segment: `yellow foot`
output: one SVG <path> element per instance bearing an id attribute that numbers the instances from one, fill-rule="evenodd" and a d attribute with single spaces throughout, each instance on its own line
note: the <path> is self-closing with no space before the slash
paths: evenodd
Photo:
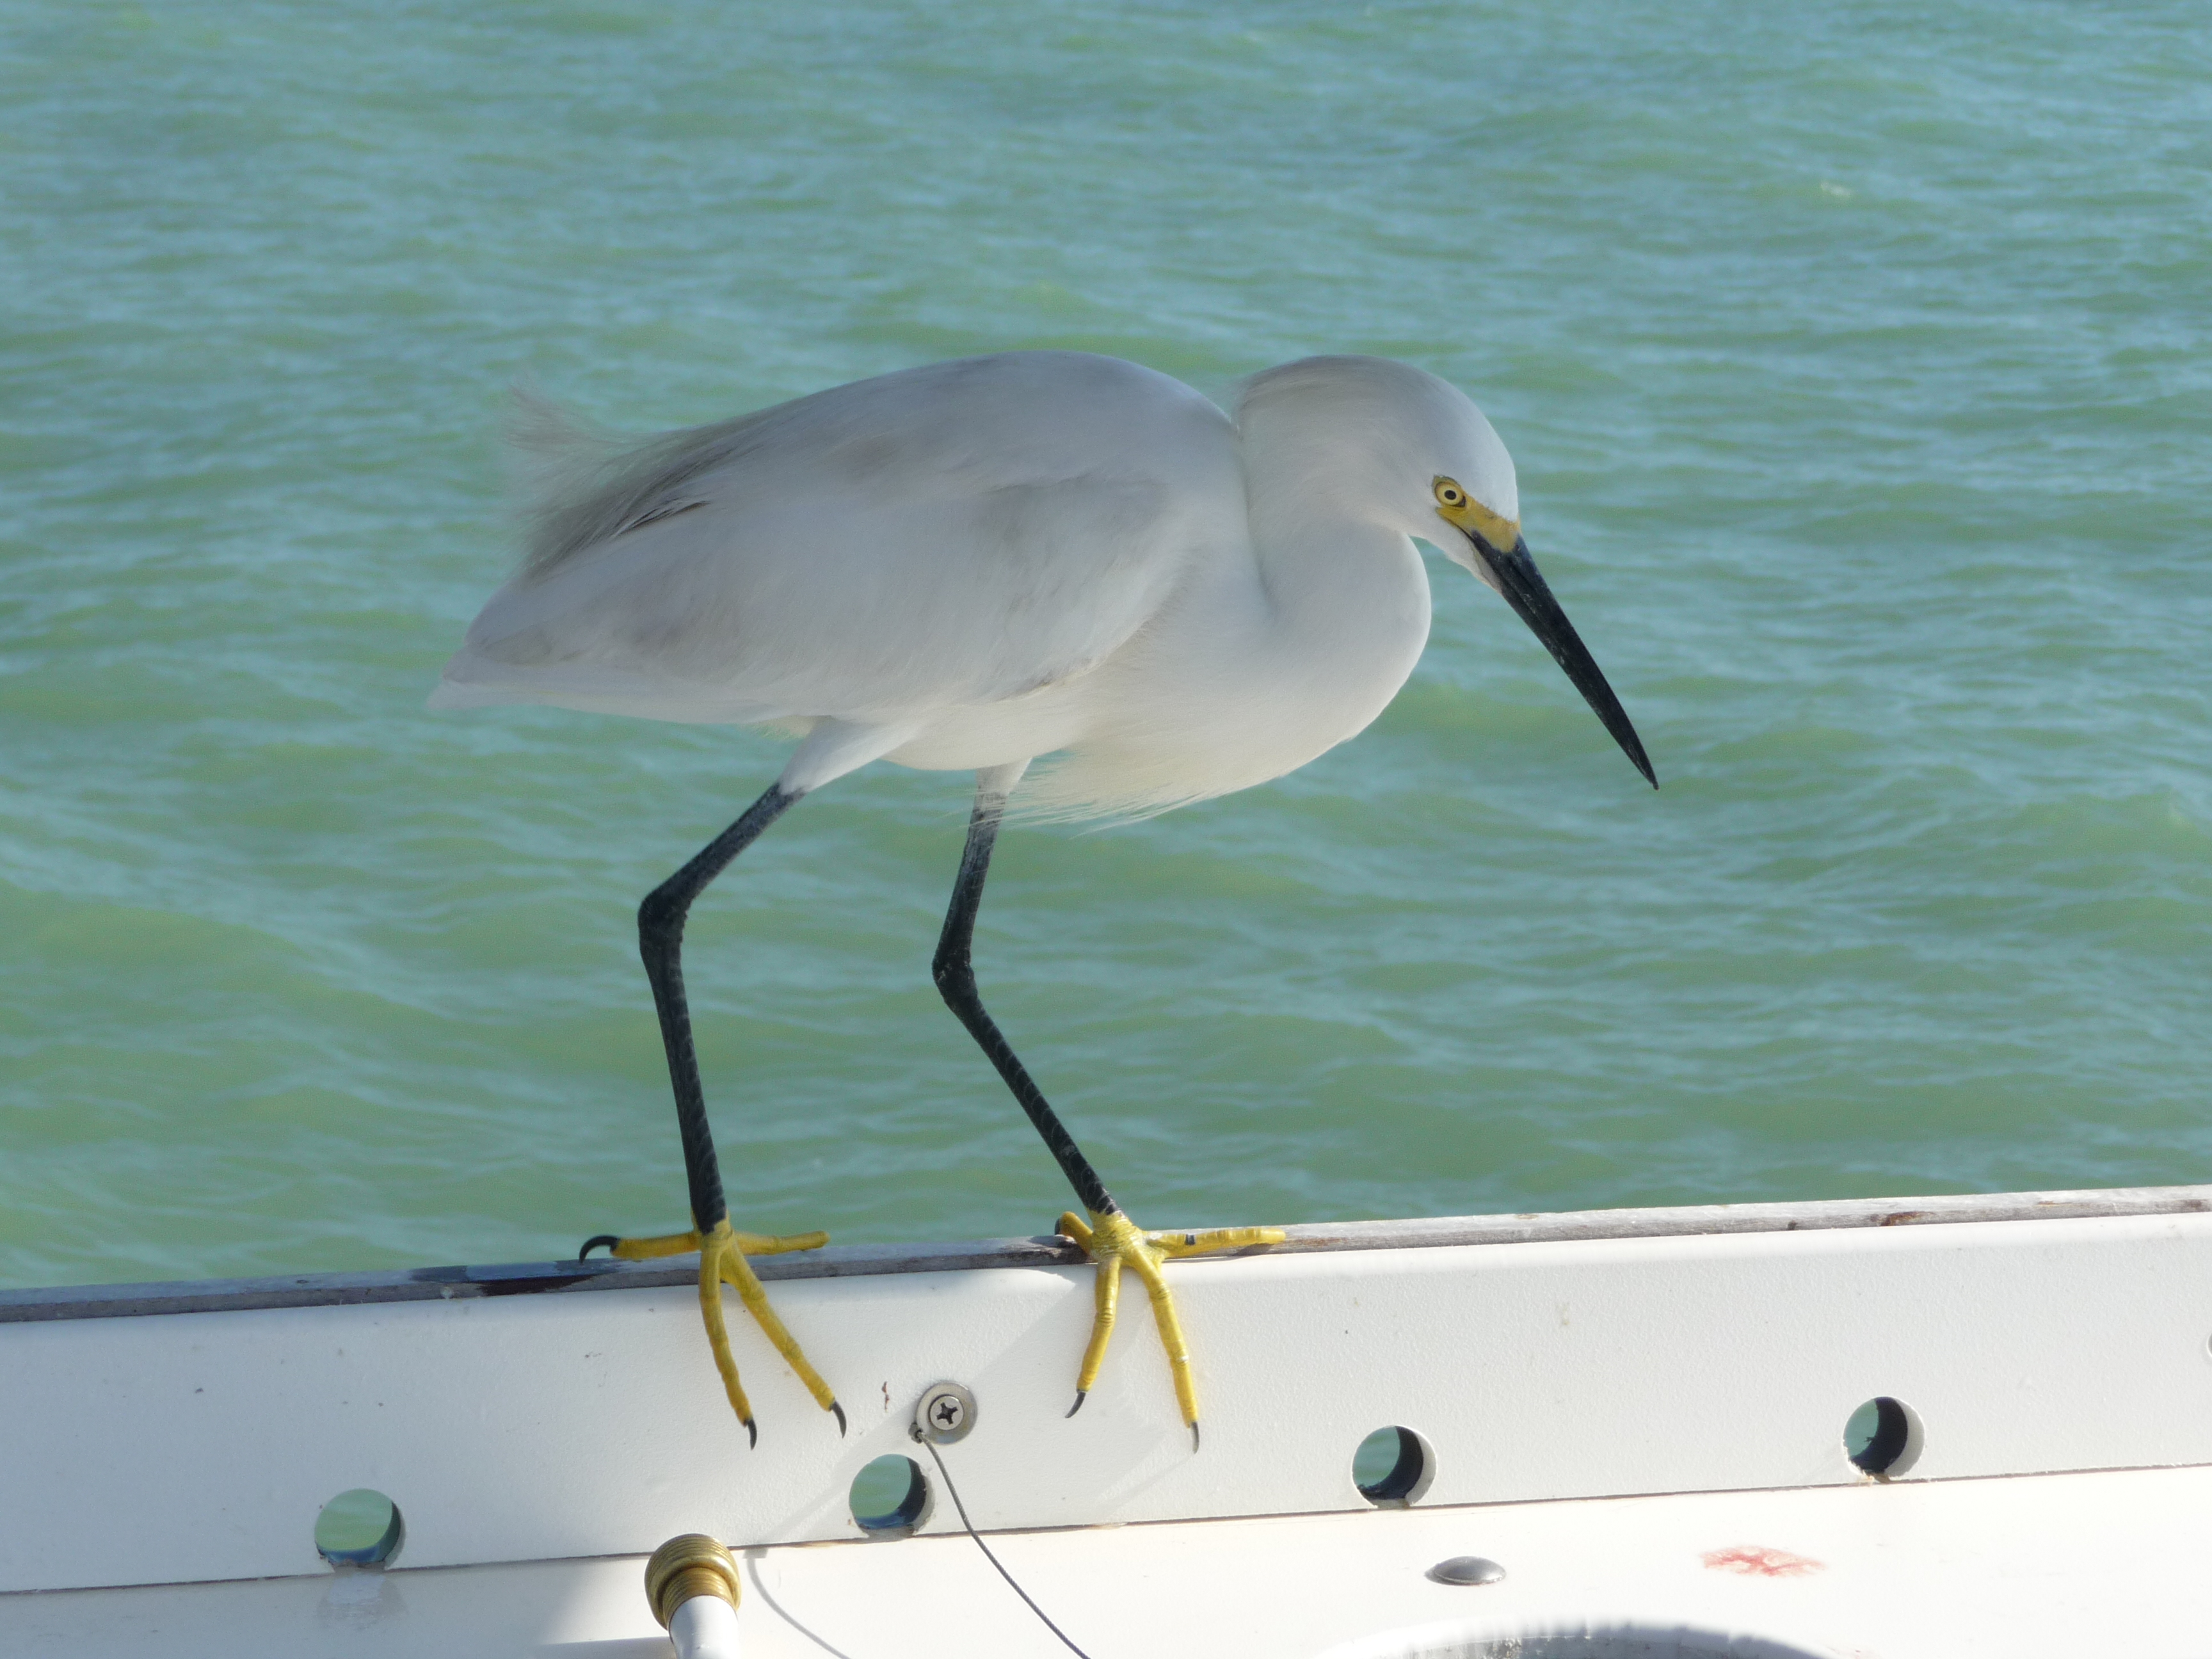
<path id="1" fill-rule="evenodd" d="M 769 1304 L 746 1257 L 819 1249 L 828 1242 L 827 1233 L 818 1231 L 782 1237 L 734 1232 L 726 1218 L 702 1237 L 698 1231 L 652 1237 L 623 1238 L 603 1235 L 586 1242 L 582 1255 L 604 1243 L 616 1257 L 635 1261 L 699 1251 L 700 1260 L 699 1295 L 708 1340 L 731 1406 L 756 1445 L 758 1432 L 731 1352 L 724 1316 L 721 1285 L 730 1285 L 780 1354 L 787 1360 L 820 1406 L 836 1415 L 842 1435 L 847 1430 L 847 1419 L 832 1390 L 811 1364 Z"/>
<path id="2" fill-rule="evenodd" d="M 1121 1269 L 1126 1265 L 1145 1283 L 1169 1362 L 1179 1407 L 1193 1436 L 1194 1451 L 1199 1445 L 1198 1406 L 1187 1343 L 1160 1265 L 1167 1259 L 1283 1243 L 1287 1235 L 1276 1228 L 1241 1228 L 1196 1232 L 1142 1232 L 1122 1212 L 1091 1213 L 1089 1225 L 1071 1212 L 1061 1215 L 1057 1230 L 1081 1247 L 1097 1266 L 1095 1322 L 1079 1376 L 1076 1399 L 1067 1416 L 1080 1409 L 1102 1367 L 1116 1319 Z"/>

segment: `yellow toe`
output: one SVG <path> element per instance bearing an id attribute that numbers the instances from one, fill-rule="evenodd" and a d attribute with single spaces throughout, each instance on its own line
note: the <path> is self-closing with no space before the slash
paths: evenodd
<path id="1" fill-rule="evenodd" d="M 823 1408 L 836 1413 L 842 1433 L 847 1419 L 833 1392 L 810 1362 L 769 1303 L 747 1256 L 816 1249 L 828 1243 L 828 1234 L 817 1231 L 792 1236 L 769 1236 L 735 1232 L 726 1218 L 707 1231 L 611 1240 L 611 1255 L 626 1261 L 647 1261 L 697 1251 L 701 1257 L 698 1284 L 702 1314 L 711 1352 L 732 1408 L 756 1444 L 758 1432 L 730 1345 L 721 1291 L 725 1284 L 736 1290 L 742 1304 Z"/>
<path id="2" fill-rule="evenodd" d="M 1199 1414 L 1197 1395 L 1188 1343 L 1161 1264 L 1170 1258 L 1281 1243 L 1286 1237 L 1279 1228 L 1248 1228 L 1180 1232 L 1144 1233 L 1123 1212 L 1093 1212 L 1088 1224 L 1072 1212 L 1062 1214 L 1058 1230 L 1079 1245 L 1097 1266 L 1094 1321 L 1079 1373 L 1077 1399 L 1069 1414 L 1080 1407 L 1102 1369 L 1117 1316 L 1121 1272 L 1125 1266 L 1146 1285 L 1183 1421 L 1192 1428 L 1195 1449 Z"/>

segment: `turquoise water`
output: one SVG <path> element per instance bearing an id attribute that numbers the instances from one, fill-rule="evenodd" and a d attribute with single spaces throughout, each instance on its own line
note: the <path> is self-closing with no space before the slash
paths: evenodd
<path id="1" fill-rule="evenodd" d="M 889 368 L 1000 347 L 1074 346 L 1129 356 L 1218 392 L 1239 374 L 1317 350 L 1398 355 L 1453 377 L 1487 409 L 1518 459 L 1528 536 L 1650 745 L 1664 787 L 1652 794 L 1502 603 L 1441 564 L 1435 641 L 1415 680 L 1369 733 L 1279 784 L 1126 830 L 1009 833 L 978 934 L 986 994 L 1127 1206 L 1152 1224 L 2212 1180 L 2212 37 L 2196 7 L 1254 6 L 70 5 L 15 3 L 0 19 L 0 1279 L 15 1284 L 550 1256 L 596 1231 L 678 1225 L 684 1193 L 665 1073 L 632 932 L 635 902 L 763 787 L 783 751 L 768 738 L 533 709 L 433 716 L 422 699 L 513 550 L 497 433 L 517 380 L 635 430 L 706 420 Z M 932 988 L 926 969 L 962 834 L 965 781 L 877 767 L 807 802 L 702 902 L 689 957 L 707 1079 L 739 1224 L 864 1240 L 1036 1231 L 1066 1201 L 1050 1162 Z"/>

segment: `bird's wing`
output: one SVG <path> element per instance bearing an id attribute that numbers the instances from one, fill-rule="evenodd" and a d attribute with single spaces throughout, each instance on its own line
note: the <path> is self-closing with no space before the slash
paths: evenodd
<path id="1" fill-rule="evenodd" d="M 1243 484 L 1232 427 L 1218 408 L 1179 382 L 1128 363 L 1079 353 L 1018 353 L 944 363 L 847 386 L 732 422 L 656 438 L 551 499 L 524 566 L 475 620 L 436 702 L 530 701 L 690 720 L 749 720 L 814 716 L 868 720 L 1013 697 L 1085 672 L 1144 626 L 1201 550 L 1245 537 Z"/>

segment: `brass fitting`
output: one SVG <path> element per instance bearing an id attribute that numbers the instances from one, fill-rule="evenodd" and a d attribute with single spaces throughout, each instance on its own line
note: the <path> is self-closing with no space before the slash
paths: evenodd
<path id="1" fill-rule="evenodd" d="M 663 1629 L 668 1628 L 678 1608 L 699 1595 L 714 1595 L 736 1607 L 741 1592 L 736 1564 L 729 1551 L 718 1540 L 704 1534 L 685 1534 L 667 1540 L 653 1553 L 645 1568 L 645 1589 L 654 1616 Z"/>

